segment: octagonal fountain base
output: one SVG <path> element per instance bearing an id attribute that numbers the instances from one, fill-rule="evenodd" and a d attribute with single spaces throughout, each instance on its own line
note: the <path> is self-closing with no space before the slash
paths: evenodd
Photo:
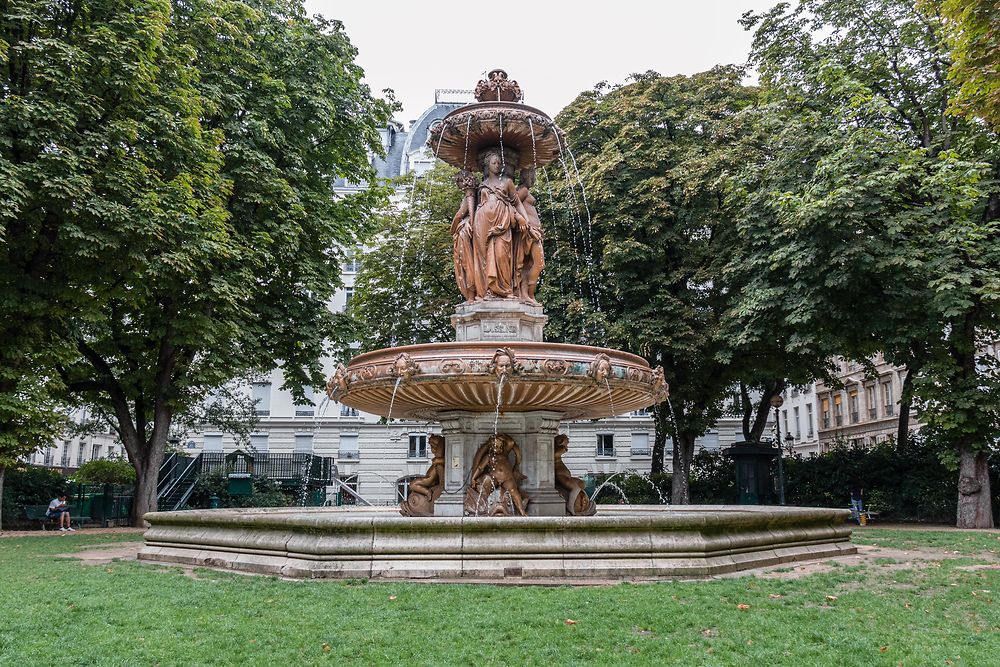
<path id="1" fill-rule="evenodd" d="M 417 519 L 401 517 L 391 508 L 294 508 L 199 510 L 146 514 L 150 525 L 139 558 L 143 560 L 232 569 L 244 572 L 302 578 L 448 579 L 508 579 L 623 580 L 709 576 L 788 562 L 853 554 L 847 510 L 818 508 L 738 506 L 602 506 L 599 515 L 587 517 L 441 517 Z"/>

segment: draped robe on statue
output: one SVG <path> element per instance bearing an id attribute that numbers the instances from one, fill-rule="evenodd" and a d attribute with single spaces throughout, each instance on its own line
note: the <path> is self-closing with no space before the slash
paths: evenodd
<path id="1" fill-rule="evenodd" d="M 492 296 L 504 298 L 513 296 L 514 264 L 513 230 L 516 226 L 515 205 L 508 194 L 488 184 L 484 183 L 479 186 L 479 203 L 475 215 L 475 226 L 477 235 L 481 234 L 476 247 L 483 247 L 485 251 L 485 273 L 487 289 Z"/>

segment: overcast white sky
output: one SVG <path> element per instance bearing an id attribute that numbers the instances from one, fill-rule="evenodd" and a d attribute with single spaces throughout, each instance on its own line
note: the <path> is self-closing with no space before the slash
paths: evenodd
<path id="1" fill-rule="evenodd" d="M 736 22 L 746 10 L 763 11 L 778 0 L 608 0 L 603 2 L 554 0 L 507 2 L 471 2 L 431 0 L 305 0 L 308 13 L 341 20 L 352 43 L 359 49 L 358 61 L 366 73 L 366 81 L 376 93 L 390 87 L 405 109 L 396 117 L 408 124 L 432 104 L 435 88 L 472 89 L 487 71 L 500 67 L 521 84 L 526 103 L 554 116 L 580 93 L 601 81 L 620 83 L 631 73 L 653 70 L 665 75 L 689 74 L 709 69 L 716 64 L 745 63 L 751 37 Z"/>

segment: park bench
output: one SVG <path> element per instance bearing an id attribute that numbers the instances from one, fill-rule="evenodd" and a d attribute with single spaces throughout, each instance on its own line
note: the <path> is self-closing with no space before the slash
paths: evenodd
<path id="1" fill-rule="evenodd" d="M 860 513 L 861 518 L 860 525 L 862 526 L 867 525 L 872 522 L 873 519 L 877 519 L 880 513 L 880 512 L 865 508 Z M 853 508 L 849 507 L 847 508 L 852 510 L 853 512 Z"/>
<path id="2" fill-rule="evenodd" d="M 24 507 L 26 518 L 30 521 L 39 521 L 43 532 L 49 524 L 56 526 L 58 521 L 47 516 L 48 505 L 28 505 Z M 85 521 L 90 521 L 90 517 L 84 516 L 76 516 L 71 513 L 71 525 L 74 524 L 81 526 Z"/>

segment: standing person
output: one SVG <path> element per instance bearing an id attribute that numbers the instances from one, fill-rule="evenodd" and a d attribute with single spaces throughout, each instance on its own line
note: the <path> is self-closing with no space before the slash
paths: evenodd
<path id="1" fill-rule="evenodd" d="M 857 480 L 852 480 L 850 488 L 851 505 L 852 519 L 862 526 L 861 516 L 863 509 L 863 488 Z"/>
<path id="2" fill-rule="evenodd" d="M 70 512 L 66 501 L 68 497 L 64 494 L 60 494 L 58 497 L 53 499 L 49 504 L 47 514 L 50 519 L 57 519 L 60 526 L 59 530 L 63 532 L 71 531 L 75 532 L 71 525 Z"/>

